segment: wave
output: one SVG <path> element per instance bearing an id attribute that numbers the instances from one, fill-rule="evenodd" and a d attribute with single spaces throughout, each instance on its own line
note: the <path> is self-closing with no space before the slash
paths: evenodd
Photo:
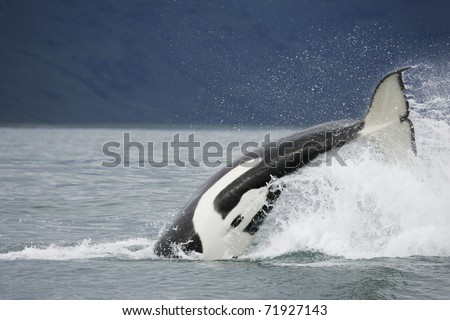
<path id="1" fill-rule="evenodd" d="M 131 238 L 131 239 L 109 242 L 105 242 L 93 243 L 90 239 L 86 239 L 78 243 L 65 243 L 45 245 L 46 244 L 34 245 L 23 245 L 7 248 L 5 253 L 0 253 L 0 260 L 78 260 L 101 259 L 128 260 L 143 260 L 154 259 L 157 257 L 153 251 L 153 246 L 155 241 L 143 238 Z"/>

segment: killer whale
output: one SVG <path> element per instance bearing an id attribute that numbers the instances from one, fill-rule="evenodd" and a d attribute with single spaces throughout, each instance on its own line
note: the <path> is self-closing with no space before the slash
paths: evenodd
<path id="1" fill-rule="evenodd" d="M 408 67 L 393 71 L 386 75 L 375 88 L 366 116 L 360 120 L 347 120 L 330 122 L 315 126 L 279 140 L 271 147 L 262 147 L 225 167 L 214 174 L 194 193 L 171 224 L 162 232 L 153 249 L 157 255 L 169 257 L 178 257 L 184 253 L 196 252 L 202 254 L 204 258 L 210 260 L 241 256 L 251 244 L 255 234 L 274 205 L 282 190 L 270 184 L 274 177 L 278 178 L 289 174 L 306 165 L 325 152 L 329 152 L 361 137 L 371 136 L 386 153 L 396 158 L 404 157 L 407 152 L 416 153 L 414 127 L 409 117 L 409 105 L 404 93 L 402 74 Z"/>

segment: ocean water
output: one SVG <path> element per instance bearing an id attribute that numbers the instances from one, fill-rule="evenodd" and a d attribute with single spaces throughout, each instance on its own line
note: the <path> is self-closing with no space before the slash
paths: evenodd
<path id="1" fill-rule="evenodd" d="M 232 141 L 261 141 L 268 131 L 275 138 L 291 133 L 294 128 L 264 129 L 207 128 L 203 129 L 170 128 L 0 128 L 0 299 L 450 299 L 450 82 L 448 61 L 439 66 L 422 64 L 405 74 L 411 110 L 410 118 L 415 124 L 418 156 L 410 156 L 401 163 L 392 163 L 367 139 L 344 146 L 339 152 L 347 166 L 336 164 L 305 168 L 281 180 L 285 190 L 247 253 L 237 259 L 206 261 L 199 254 L 178 259 L 159 258 L 153 253 L 152 247 L 165 224 L 170 222 L 195 189 L 217 169 L 205 165 L 180 167 L 171 162 L 167 167 L 157 168 L 140 161 L 136 150 L 132 151 L 130 161 L 113 168 L 101 166 L 102 162 L 112 160 L 101 152 L 103 144 L 109 141 L 123 142 L 124 131 L 130 133 L 131 140 L 145 143 L 154 140 L 157 160 L 160 155 L 162 141 L 171 141 L 177 132 L 184 141 L 192 132 L 202 144 L 214 140 L 225 146 Z"/>

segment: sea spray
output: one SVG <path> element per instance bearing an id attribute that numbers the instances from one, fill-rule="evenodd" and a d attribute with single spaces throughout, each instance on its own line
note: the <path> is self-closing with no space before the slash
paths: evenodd
<path id="1" fill-rule="evenodd" d="M 269 258 L 299 251 L 316 251 L 329 255 L 353 259 L 381 257 L 430 256 L 450 256 L 450 123 L 449 62 L 442 62 L 443 66 L 420 65 L 408 72 L 406 78 L 411 113 L 410 117 L 415 126 L 418 155 L 411 154 L 401 163 L 390 162 L 370 141 L 361 140 L 343 147 L 339 152 L 346 162 L 346 166 L 339 165 L 305 168 L 280 180 L 285 189 L 258 238 L 258 244 L 252 248 L 247 257 L 256 258 Z"/>

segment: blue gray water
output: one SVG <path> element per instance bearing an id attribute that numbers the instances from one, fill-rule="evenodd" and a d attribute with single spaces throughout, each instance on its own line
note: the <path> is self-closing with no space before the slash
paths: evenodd
<path id="1" fill-rule="evenodd" d="M 411 156 L 404 164 L 390 164 L 368 140 L 345 146 L 340 152 L 346 164 L 306 168 L 284 179 L 285 191 L 255 240 L 254 244 L 244 256 L 233 260 L 205 261 L 200 255 L 177 259 L 160 258 L 153 254 L 152 247 L 165 223 L 169 223 L 194 190 L 216 169 L 205 166 L 183 168 L 171 164 L 165 168 L 140 167 L 134 152 L 128 167 L 104 168 L 101 163 L 109 158 L 102 154 L 102 145 L 108 141 L 122 141 L 124 132 L 129 132 L 134 141 L 171 141 L 178 131 L 184 140 L 192 131 L 202 143 L 213 140 L 225 145 L 231 141 L 260 141 L 269 130 L 274 138 L 284 135 L 295 129 L 226 129 L 90 128 L 0 128 L 0 299 L 450 299 L 450 185 L 448 93 L 433 89 L 443 82 L 429 79 L 421 87 L 424 97 L 410 96 L 411 118 L 416 126 L 418 157 Z"/>

